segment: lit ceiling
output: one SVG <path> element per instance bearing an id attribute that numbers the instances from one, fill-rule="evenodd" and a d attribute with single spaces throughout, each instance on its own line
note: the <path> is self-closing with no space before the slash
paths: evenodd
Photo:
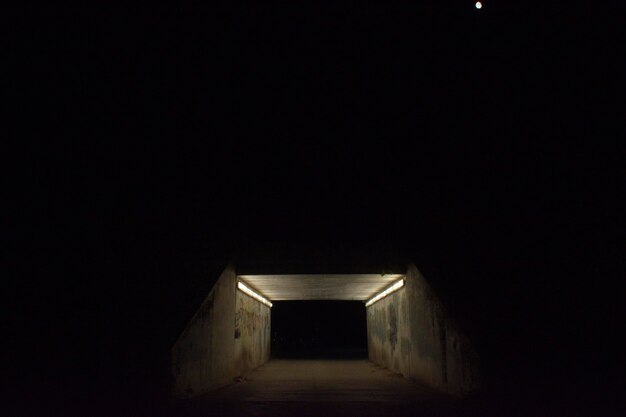
<path id="1" fill-rule="evenodd" d="M 243 275 L 237 276 L 242 282 L 272 301 L 291 300 L 351 300 L 366 301 L 405 275 L 400 274 L 299 274 L 297 275 Z"/>

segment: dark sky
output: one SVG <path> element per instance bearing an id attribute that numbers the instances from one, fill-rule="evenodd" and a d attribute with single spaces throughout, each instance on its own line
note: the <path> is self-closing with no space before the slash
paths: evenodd
<path id="1" fill-rule="evenodd" d="M 556 380 L 576 385 L 612 381 L 613 327 L 619 322 L 617 280 L 624 265 L 624 227 L 620 210 L 625 188 L 623 132 L 625 101 L 623 33 L 624 7 L 618 2 L 513 2 L 487 0 L 479 13 L 469 1 L 364 2 L 277 2 L 215 6 L 8 9 L 3 47 L 8 53 L 3 81 L 5 100 L 15 117 L 19 151 L 5 153 L 10 163 L 7 229 L 9 268 L 18 279 L 6 304 L 24 323 L 9 321 L 9 328 L 23 332 L 10 340 L 16 362 L 34 364 L 25 372 L 16 366 L 22 388 L 36 381 L 58 387 L 85 387 L 84 380 L 99 381 L 91 390 L 113 390 L 163 376 L 169 348 L 231 254 L 242 247 L 311 244 L 326 248 L 366 245 L 407 253 L 465 323 L 479 346 L 489 387 L 540 383 L 537 393 Z"/>

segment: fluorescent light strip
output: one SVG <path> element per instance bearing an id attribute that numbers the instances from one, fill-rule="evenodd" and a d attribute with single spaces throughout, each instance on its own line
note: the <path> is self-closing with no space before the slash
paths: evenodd
<path id="1" fill-rule="evenodd" d="M 393 284 L 389 287 L 369 300 L 365 305 L 367 307 L 381 299 L 385 297 L 391 293 L 403 287 L 404 285 L 404 279 L 401 279 Z"/>
<path id="2" fill-rule="evenodd" d="M 238 281 L 238 287 L 240 290 L 253 298 L 270 307 L 272 307 L 272 303 L 270 301 L 254 291 L 245 285 L 240 281 Z"/>

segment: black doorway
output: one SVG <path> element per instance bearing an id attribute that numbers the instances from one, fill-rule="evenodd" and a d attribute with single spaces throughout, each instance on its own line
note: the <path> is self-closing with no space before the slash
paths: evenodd
<path id="1" fill-rule="evenodd" d="M 272 309 L 271 324 L 272 329 L 271 354 L 273 358 L 367 358 L 367 342 L 366 309 L 362 301 L 276 301 Z"/>

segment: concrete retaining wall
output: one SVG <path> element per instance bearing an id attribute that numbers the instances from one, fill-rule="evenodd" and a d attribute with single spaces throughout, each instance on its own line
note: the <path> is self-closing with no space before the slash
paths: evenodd
<path id="1" fill-rule="evenodd" d="M 246 375 L 247 373 L 268 361 L 270 357 L 270 323 L 271 317 L 270 308 L 240 291 L 237 290 L 234 341 L 235 373 L 240 376 Z"/>
<path id="2" fill-rule="evenodd" d="M 470 342 L 446 311 L 415 265 L 410 264 L 407 269 L 405 286 L 401 289 L 367 308 L 368 350 L 370 359 L 374 362 L 441 391 L 459 395 L 475 390 L 479 386 L 478 357 Z"/>
<path id="3" fill-rule="evenodd" d="M 218 280 L 172 349 L 172 371 L 174 379 L 173 392 L 178 397 L 193 396 L 230 382 L 234 376 L 234 343 L 236 284 L 236 275 L 233 266 L 228 266 L 222 273 Z"/>
<path id="4" fill-rule="evenodd" d="M 368 353 L 370 360 L 396 372 L 408 375 L 410 368 L 410 334 L 409 311 L 406 293 L 404 288 L 386 297 L 367 308 Z"/>
<path id="5" fill-rule="evenodd" d="M 237 277 L 233 266 L 228 266 L 223 272 L 198 310 L 179 338 L 172 350 L 173 394 L 177 397 L 191 397 L 232 382 L 235 377 L 245 374 L 268 360 L 270 353 L 270 308 L 236 290 Z"/>

